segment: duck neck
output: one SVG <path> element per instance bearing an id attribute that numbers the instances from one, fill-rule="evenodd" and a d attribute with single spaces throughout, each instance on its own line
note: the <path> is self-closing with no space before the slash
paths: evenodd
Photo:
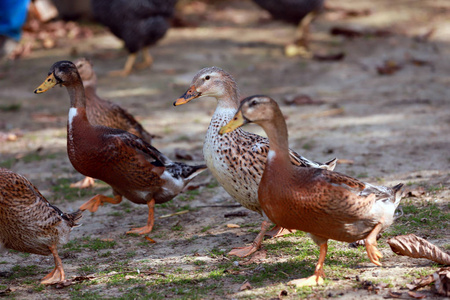
<path id="1" fill-rule="evenodd" d="M 223 84 L 222 89 L 220 94 L 216 96 L 217 102 L 218 100 L 218 104 L 217 108 L 224 109 L 233 109 L 236 113 L 238 109 L 240 104 L 239 97 L 239 92 L 237 87 L 235 83 L 234 82 L 230 82 L 224 81 Z"/>
<path id="2" fill-rule="evenodd" d="M 281 113 L 282 112 L 277 112 L 279 115 L 275 117 L 274 122 L 266 122 L 260 124 L 266 133 L 268 137 L 269 141 L 269 148 L 268 163 L 275 162 L 276 160 L 276 164 L 282 164 L 287 166 L 291 166 L 289 150 L 288 133 L 286 123 L 284 118 Z"/>
<path id="3" fill-rule="evenodd" d="M 70 107 L 73 108 L 86 108 L 86 102 L 85 91 L 82 83 L 80 77 L 79 80 L 78 80 L 71 84 L 66 86 L 70 99 Z"/>

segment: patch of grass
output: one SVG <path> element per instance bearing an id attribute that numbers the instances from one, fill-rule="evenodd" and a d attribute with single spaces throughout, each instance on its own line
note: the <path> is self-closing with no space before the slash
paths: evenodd
<path id="1" fill-rule="evenodd" d="M 21 108 L 21 104 L 17 103 L 18 104 L 10 104 L 0 105 L 0 111 L 7 112 L 15 112 L 20 110 Z"/>
<path id="2" fill-rule="evenodd" d="M 89 237 L 83 237 L 85 238 L 77 239 L 73 239 L 63 246 L 63 248 L 69 251 L 79 251 L 85 248 L 95 251 L 106 249 L 114 248 L 114 246 L 118 243 L 115 241 L 107 241 L 99 239 L 98 238 L 92 239 Z"/>
<path id="3" fill-rule="evenodd" d="M 402 208 L 403 212 L 403 216 L 397 219 L 391 227 L 388 235 L 401 235 L 410 233 L 414 233 L 418 235 L 422 234 L 431 235 L 438 230 L 445 231 L 449 224 L 450 220 L 450 214 L 448 210 L 444 210 L 435 204 L 436 203 L 425 202 L 421 204 L 409 202 L 403 203 Z"/>
<path id="4" fill-rule="evenodd" d="M 15 158 L 10 158 L 5 160 L 0 163 L 0 167 L 7 168 L 7 169 L 11 169 L 13 166 L 17 161 L 17 159 Z"/>
<path id="5" fill-rule="evenodd" d="M 112 255 L 111 251 L 105 251 L 107 252 L 98 253 L 98 257 L 108 257 Z"/>
<path id="6" fill-rule="evenodd" d="M 172 232 L 173 231 L 182 231 L 183 229 L 183 227 L 179 224 L 177 224 L 171 227 Z"/>
<path id="7" fill-rule="evenodd" d="M 48 154 L 42 155 L 36 152 L 32 152 L 34 153 L 30 153 L 24 156 L 22 159 L 25 163 L 28 163 L 36 161 L 41 161 L 45 159 L 53 159 L 57 157 L 57 155 L 55 154 Z"/>
<path id="8" fill-rule="evenodd" d="M 24 266 L 16 265 L 11 269 L 12 273 L 12 275 L 8 278 L 12 279 L 19 278 L 28 277 L 32 275 L 37 275 L 40 271 L 40 269 L 35 265 Z"/>
<path id="9" fill-rule="evenodd" d="M 108 213 L 108 216 L 118 217 L 122 217 L 123 215 L 123 213 L 119 211 L 115 211 L 115 212 Z"/>
<path id="10" fill-rule="evenodd" d="M 78 272 L 84 275 L 86 275 L 94 273 L 98 270 L 97 269 L 95 266 L 91 265 L 83 265 L 85 266 L 81 266 L 78 268 Z"/>
<path id="11" fill-rule="evenodd" d="M 201 232 L 205 232 L 212 228 L 213 227 L 209 225 L 204 227 L 201 229 Z"/>
<path id="12" fill-rule="evenodd" d="M 105 298 L 98 293 L 99 292 L 93 291 L 95 292 L 81 290 L 81 286 L 85 286 L 80 284 L 79 284 L 80 288 L 78 289 L 74 289 L 74 286 L 70 287 L 72 288 L 69 292 L 71 300 L 92 300 L 103 299 Z"/>

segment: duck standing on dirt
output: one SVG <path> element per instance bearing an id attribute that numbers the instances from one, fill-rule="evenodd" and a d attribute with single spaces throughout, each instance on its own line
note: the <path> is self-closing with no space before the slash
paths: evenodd
<path id="1" fill-rule="evenodd" d="M 181 105 L 199 97 L 211 97 L 217 99 L 217 106 L 207 131 L 203 148 L 204 158 L 209 169 L 219 183 L 232 197 L 246 208 L 262 214 L 261 206 L 258 201 L 257 190 L 264 168 L 269 147 L 267 138 L 239 129 L 225 136 L 219 135 L 218 130 L 230 121 L 238 110 L 240 102 L 238 89 L 235 81 L 230 74 L 217 67 L 211 67 L 200 70 L 193 79 L 191 86 L 185 94 L 175 101 L 174 106 Z M 265 234 L 271 226 L 271 222 L 266 217 L 261 226 L 261 231 L 250 246 L 234 249 L 228 254 L 244 257 L 253 253 L 259 249 Z M 336 162 L 336 158 L 324 164 L 315 162 L 301 156 L 289 149 L 290 160 L 292 164 L 304 167 L 334 169 Z M 276 228 L 269 235 L 278 236 L 285 232 L 280 228 Z"/>
<path id="2" fill-rule="evenodd" d="M 401 191 L 403 184 L 399 184 L 391 188 L 382 186 L 375 186 L 358 180 L 340 173 L 317 168 L 304 168 L 292 165 L 288 145 L 288 133 L 286 123 L 278 104 L 272 99 L 266 96 L 252 96 L 243 100 L 238 111 L 232 120 L 219 131 L 221 135 L 232 131 L 247 123 L 255 123 L 262 127 L 268 136 L 270 147 L 264 172 L 258 190 L 258 200 L 265 215 L 276 224 L 289 229 L 298 229 L 309 233 L 316 244 L 320 246 L 320 254 L 314 275 L 310 277 L 291 281 L 295 286 L 314 285 L 322 283 L 324 275 L 323 266 L 327 251 L 327 239 L 349 242 L 364 239 L 367 252 L 370 260 L 377 266 L 382 266 L 378 259 L 383 256 L 376 247 L 376 235 L 392 224 L 395 211 L 401 199 Z"/>
<path id="3" fill-rule="evenodd" d="M 169 201 L 179 194 L 190 181 L 201 172 L 206 169 L 206 165 L 191 166 L 181 163 L 172 161 L 155 148 L 136 136 L 126 131 L 89 123 L 86 111 L 86 99 L 82 81 L 75 65 L 69 61 L 59 61 L 52 66 L 46 80 L 36 89 L 34 93 L 43 93 L 58 84 L 66 87 L 70 97 L 70 105 L 67 130 L 67 147 L 69 159 L 76 170 L 84 175 L 102 180 L 113 188 L 114 198 L 108 197 L 100 194 L 95 196 L 80 207 L 81 210 L 87 210 L 94 212 L 105 202 L 116 204 L 120 203 L 124 197 L 137 204 L 147 204 L 149 209 L 147 225 L 143 227 L 131 229 L 128 233 L 145 234 L 151 232 L 154 222 L 154 203 L 163 203 Z"/>
<path id="4" fill-rule="evenodd" d="M 136 59 L 138 52 L 142 51 L 143 61 L 137 68 L 143 68 L 151 66 L 153 59 L 149 52 L 149 47 L 162 39 L 170 27 L 170 18 L 173 16 L 177 0 L 91 0 L 91 3 L 94 16 L 99 22 L 108 27 L 113 34 L 124 42 L 125 47 L 128 51 L 129 55 L 123 70 L 115 71 L 111 72 L 111 75 L 126 76 L 130 74 Z"/>
<path id="5" fill-rule="evenodd" d="M 297 35 L 296 40 L 293 44 L 287 45 L 285 49 L 286 55 L 291 56 L 295 54 L 307 54 L 306 50 L 308 46 L 309 38 L 309 26 L 317 14 L 323 7 L 325 0 L 279 0 L 275 1 L 271 0 L 252 0 L 262 8 L 268 11 L 274 19 L 278 19 L 297 26 Z"/>
<path id="6" fill-rule="evenodd" d="M 138 121 L 127 111 L 118 105 L 108 100 L 100 98 L 97 94 L 96 90 L 97 86 L 97 77 L 92 64 L 90 61 L 84 58 L 80 58 L 74 62 L 82 79 L 86 98 L 86 112 L 89 122 L 93 125 L 101 125 L 113 128 L 121 129 L 129 132 L 137 136 L 149 144 L 151 144 L 152 138 L 156 137 L 156 136 L 146 131 Z M 90 177 L 85 177 L 84 179 L 69 186 L 73 188 L 87 188 L 94 185 L 94 179 Z"/>
<path id="7" fill-rule="evenodd" d="M 3 248 L 12 249 L 18 251 L 42 255 L 46 256 L 52 254 L 54 258 L 55 266 L 54 270 L 44 277 L 41 282 L 43 284 L 50 284 L 65 280 L 65 275 L 61 260 L 58 254 L 57 248 L 59 244 L 67 243 L 71 229 L 79 225 L 77 223 L 81 218 L 82 212 L 79 210 L 73 213 L 64 213 L 59 209 L 48 202 L 35 186 L 24 177 L 4 168 L 0 168 L 0 251 Z"/>

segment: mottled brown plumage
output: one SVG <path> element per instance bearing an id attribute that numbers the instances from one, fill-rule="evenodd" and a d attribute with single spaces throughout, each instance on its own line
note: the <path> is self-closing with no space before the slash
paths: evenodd
<path id="1" fill-rule="evenodd" d="M 97 77 L 92 65 L 86 58 L 80 58 L 74 62 L 82 79 L 85 90 L 86 102 L 86 112 L 88 120 L 92 125 L 101 125 L 113 128 L 125 130 L 139 137 L 150 144 L 152 140 L 155 136 L 145 130 L 142 126 L 133 116 L 120 106 L 108 100 L 100 98 L 97 94 L 96 90 L 97 86 Z M 72 184 L 71 187 L 86 188 L 92 186 L 94 182 L 92 178 L 87 177 L 79 182 Z"/>
<path id="2" fill-rule="evenodd" d="M 173 162 L 163 154 L 140 138 L 126 131 L 103 126 L 90 124 L 87 118 L 86 101 L 83 85 L 77 69 L 73 63 L 68 61 L 61 61 L 56 63 L 51 67 L 49 75 L 42 85 L 34 93 L 42 93 L 59 83 L 66 87 L 70 97 L 70 104 L 68 126 L 68 140 L 67 146 L 69 159 L 76 170 L 85 175 L 102 180 L 107 183 L 113 188 L 114 198 L 107 197 L 103 195 L 97 195 L 81 206 L 79 209 L 94 212 L 105 202 L 116 204 L 120 203 L 124 197 L 137 204 L 147 204 L 149 208 L 149 214 L 146 227 L 132 229 L 129 233 L 148 234 L 152 229 L 154 221 L 154 204 L 167 202 L 180 193 L 187 184 L 198 174 L 206 169 L 206 165 L 192 166 L 177 162 Z"/>
<path id="3" fill-rule="evenodd" d="M 221 129 L 222 135 L 244 124 L 253 122 L 261 126 L 269 137 L 270 149 L 266 165 L 258 190 L 258 198 L 263 211 L 271 221 L 288 229 L 296 229 L 308 232 L 312 235 L 313 240 L 320 246 L 320 256 L 314 276 L 291 282 L 296 285 L 307 285 L 320 283 L 324 275 L 323 266 L 327 249 L 327 239 L 349 242 L 364 239 L 369 258 L 375 265 L 381 265 L 379 260 L 382 256 L 376 247 L 376 238 L 377 234 L 392 224 L 395 210 L 400 202 L 402 183 L 392 188 L 372 185 L 340 173 L 314 168 L 305 168 L 292 165 L 289 154 L 287 127 L 282 114 L 276 102 L 271 98 L 264 96 L 251 96 L 242 101 L 239 111 L 229 123 Z"/>
<path id="4" fill-rule="evenodd" d="M 77 222 L 81 217 L 81 210 L 68 214 L 64 213 L 54 206 L 49 203 L 41 194 L 35 186 L 22 176 L 4 168 L 0 168 L 0 250 L 4 248 L 41 255 L 48 255 L 53 254 L 55 262 L 55 269 L 50 273 L 44 277 L 41 283 L 48 284 L 64 280 L 65 276 L 61 260 L 58 255 L 57 250 L 58 245 L 66 243 L 69 238 L 69 234 L 72 228 L 78 225 Z"/>
<path id="5" fill-rule="evenodd" d="M 232 197 L 246 208 L 262 214 L 262 210 L 258 201 L 257 192 L 260 180 L 264 169 L 269 146 L 268 139 L 253 133 L 238 129 L 224 136 L 218 134 L 219 129 L 230 121 L 237 111 L 240 103 L 237 86 L 231 75 L 218 67 L 209 67 L 199 71 L 193 79 L 190 89 L 173 104 L 180 105 L 200 97 L 211 97 L 217 99 L 217 106 L 206 134 L 203 150 L 204 158 L 209 169 L 218 182 Z M 229 253 L 230 255 L 247 256 L 254 252 L 260 247 L 264 234 L 270 228 L 270 223 L 266 218 L 262 224 L 260 233 L 255 239 L 252 245 L 246 247 L 234 249 Z M 334 169 L 336 162 L 336 158 L 325 164 L 315 162 L 301 156 L 292 150 L 289 151 L 291 163 L 300 166 L 318 168 Z"/>

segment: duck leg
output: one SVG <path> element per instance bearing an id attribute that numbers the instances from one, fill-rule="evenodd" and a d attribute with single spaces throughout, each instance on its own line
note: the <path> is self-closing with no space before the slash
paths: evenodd
<path id="1" fill-rule="evenodd" d="M 81 205 L 79 209 L 83 211 L 85 210 L 89 210 L 91 212 L 96 212 L 99 206 L 102 206 L 105 202 L 113 204 L 119 204 L 122 200 L 122 196 L 120 195 L 115 195 L 114 198 L 109 197 L 99 194 L 92 198 L 82 205 Z"/>
<path id="2" fill-rule="evenodd" d="M 140 63 L 136 65 L 136 68 L 141 69 L 143 69 L 149 67 L 153 64 L 153 59 L 149 51 L 149 48 L 151 47 L 144 47 L 141 52 L 143 57 L 143 62 Z"/>
<path id="3" fill-rule="evenodd" d="M 272 229 L 266 232 L 265 235 L 274 238 L 280 237 L 285 235 L 288 234 L 296 232 L 296 230 L 294 229 L 287 229 L 277 225 L 275 225 Z"/>
<path id="4" fill-rule="evenodd" d="M 366 238 L 365 241 L 366 250 L 369 258 L 371 262 L 378 266 L 379 266 L 383 265 L 379 262 L 379 259 L 383 257 L 382 256 L 381 252 L 377 249 L 376 244 L 377 246 L 377 236 L 380 232 L 382 228 L 383 222 L 383 221 L 379 223 L 378 223 Z"/>
<path id="5" fill-rule="evenodd" d="M 309 45 L 309 28 L 311 23 L 318 13 L 314 11 L 306 15 L 300 22 L 297 28 L 296 33 L 296 39 L 294 43 L 288 44 L 285 48 L 285 54 L 290 57 L 295 56 L 301 56 L 307 58 L 313 57 L 309 50 L 308 43 Z"/>
<path id="6" fill-rule="evenodd" d="M 93 178 L 86 176 L 84 179 L 75 183 L 70 184 L 70 188 L 78 188 L 82 189 L 87 188 L 94 186 L 94 184 L 95 182 Z"/>
<path id="7" fill-rule="evenodd" d="M 261 225 L 261 230 L 260 232 L 250 246 L 234 248 L 227 254 L 230 255 L 234 255 L 240 257 L 244 257 L 248 256 L 257 251 L 260 247 L 265 234 L 270 227 L 271 226 L 271 222 L 264 220 Z"/>
<path id="8" fill-rule="evenodd" d="M 132 228 L 129 232 L 128 230 L 127 234 L 132 234 L 130 233 L 137 234 L 146 234 L 151 232 L 154 225 L 154 211 L 155 201 L 153 198 L 151 201 L 147 202 L 147 203 L 149 210 L 147 224 L 146 226 L 138 228 Z"/>
<path id="9" fill-rule="evenodd" d="M 41 284 L 51 284 L 62 281 L 65 279 L 65 273 L 63 269 L 62 262 L 57 252 L 57 248 L 56 245 L 53 245 L 49 247 L 50 250 L 53 255 L 55 263 L 55 267 L 52 272 L 51 272 L 42 279 Z"/>
<path id="10" fill-rule="evenodd" d="M 323 278 L 325 277 L 323 269 L 323 267 L 327 252 L 327 244 L 326 242 L 320 245 L 320 253 L 318 262 L 315 270 L 314 275 L 310 276 L 310 277 L 293 280 L 287 283 L 290 285 L 293 285 L 297 287 L 306 286 L 320 285 L 323 284 Z"/>
<path id="11" fill-rule="evenodd" d="M 130 53 L 128 56 L 128 57 L 123 69 L 122 70 L 118 70 L 112 71 L 108 74 L 111 76 L 118 76 L 125 77 L 129 75 L 130 74 L 136 59 L 136 53 Z"/>

